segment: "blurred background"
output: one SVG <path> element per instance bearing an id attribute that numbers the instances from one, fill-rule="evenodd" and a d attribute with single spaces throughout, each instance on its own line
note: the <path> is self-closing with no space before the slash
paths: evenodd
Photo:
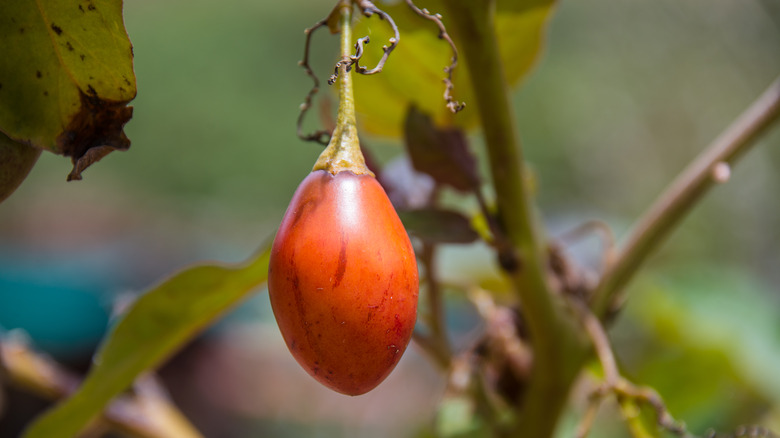
<path id="1" fill-rule="evenodd" d="M 125 21 L 133 45 L 139 93 L 126 131 L 133 143 L 130 151 L 113 153 L 86 171 L 82 182 L 65 183 L 70 161 L 45 152 L 23 185 L 0 206 L 0 328 L 26 332 L 32 345 L 74 369 L 84 371 L 107 325 L 114 299 L 143 291 L 173 271 L 199 260 L 239 261 L 249 256 L 275 229 L 298 182 L 308 173 L 321 147 L 297 140 L 294 123 L 310 82 L 297 65 L 302 53 L 303 31 L 331 10 L 332 0 L 284 1 L 126 0 Z M 553 237 L 591 218 L 604 220 L 620 235 L 677 173 L 768 86 L 780 71 L 780 0 L 585 0 L 560 2 L 548 28 L 548 45 L 536 67 L 514 95 L 517 123 L 536 181 L 538 204 Z M 671 412 L 698 435 L 710 428 L 727 431 L 749 422 L 780 429 L 780 131 L 774 129 L 733 169 L 730 182 L 712 191 L 662 247 L 630 288 L 628 304 L 610 332 L 626 376 L 654 387 L 664 396 Z M 160 371 L 176 402 L 207 437 L 412 437 L 429 431 L 444 385 L 443 378 L 413 345 L 388 380 L 368 395 L 353 399 L 333 393 L 309 379 L 289 355 L 278 332 L 265 293 L 261 291 L 177 356 Z M 447 247 L 439 265 L 444 279 L 483 279 L 497 276 L 484 246 Z M 5 415 L 0 420 L 0 437 L 15 437 L 30 415 L 46 403 L 6 387 Z M 451 294 L 447 312 L 456 338 L 469 338 L 480 324 L 464 297 Z M 593 436 L 622 437 L 628 434 L 609 403 L 601 411 Z M 322 33 L 313 64 L 324 75 L 334 61 L 335 40 Z M 399 140 L 365 137 L 383 162 L 402 152 Z M 600 248 L 595 238 L 569 249 L 586 264 L 597 259 Z M 569 436 L 582 408 L 574 404 L 559 435 Z M 481 139 L 475 134 L 472 145 L 480 155 Z"/>

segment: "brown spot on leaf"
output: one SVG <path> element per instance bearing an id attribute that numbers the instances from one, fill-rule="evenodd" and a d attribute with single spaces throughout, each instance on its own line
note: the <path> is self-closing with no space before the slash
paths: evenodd
<path id="1" fill-rule="evenodd" d="M 92 11 L 96 10 L 96 7 L 90 2 L 88 5 L 88 10 Z"/>
<path id="2" fill-rule="evenodd" d="M 20 27 L 19 30 L 19 31 L 22 35 L 25 31 L 25 28 L 24 27 Z"/>
<path id="3" fill-rule="evenodd" d="M 96 162 L 113 150 L 127 150 L 131 143 L 123 131 L 123 127 L 132 116 L 132 107 L 126 106 L 126 102 L 107 101 L 97 97 L 97 93 L 92 89 L 89 94 L 81 93 L 80 111 L 76 114 L 63 132 L 56 140 L 63 155 L 72 157 L 74 168 L 68 176 L 68 180 L 81 180 L 81 174 L 87 167 Z"/>
<path id="4" fill-rule="evenodd" d="M 66 47 L 69 51 L 73 51 L 74 49 L 71 43 L 70 42 L 66 42 Z"/>
<path id="5" fill-rule="evenodd" d="M 44 96 L 48 96 L 49 95 L 48 91 L 44 91 L 43 94 Z"/>
<path id="6" fill-rule="evenodd" d="M 80 58 L 83 62 L 85 60 L 85 56 L 84 54 L 80 54 Z"/>
<path id="7" fill-rule="evenodd" d="M 88 84 L 87 87 L 87 93 L 92 96 L 94 97 L 98 97 L 98 95 L 96 91 L 92 86 L 93 85 Z"/>
<path id="8" fill-rule="evenodd" d="M 41 77 L 42 79 L 42 75 L 41 71 L 37 70 L 39 71 L 36 71 L 36 77 L 40 79 Z"/>
<path id="9" fill-rule="evenodd" d="M 78 7 L 81 12 L 83 13 L 86 11 L 84 10 L 82 5 L 79 5 Z"/>
<path id="10" fill-rule="evenodd" d="M 62 30 L 61 28 L 56 25 L 57 24 L 52 23 L 51 25 L 51 29 L 58 35 L 61 35 L 63 31 Z"/>

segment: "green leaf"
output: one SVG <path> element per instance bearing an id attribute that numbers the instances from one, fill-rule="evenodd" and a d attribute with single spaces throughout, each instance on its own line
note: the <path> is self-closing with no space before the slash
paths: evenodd
<path id="1" fill-rule="evenodd" d="M 474 422 L 474 402 L 465 397 L 458 397 L 456 398 L 450 398 L 443 400 L 439 409 L 436 420 L 438 433 L 443 437 L 449 437 L 473 431 L 477 428 Z"/>
<path id="2" fill-rule="evenodd" d="M 354 85 L 357 111 L 361 128 L 371 133 L 388 136 L 400 136 L 407 109 L 411 104 L 433 117 L 434 123 L 440 126 L 454 125 L 466 128 L 476 126 L 478 113 L 469 107 L 454 116 L 445 106 L 443 79 L 445 75 L 443 69 L 450 64 L 451 51 L 449 45 L 438 37 L 438 28 L 432 22 L 414 14 L 402 0 L 391 5 L 381 2 L 377 5 L 390 14 L 398 25 L 400 33 L 400 42 L 390 56 L 381 73 L 369 76 L 355 75 Z M 510 84 L 517 84 L 529 71 L 534 64 L 543 45 L 545 28 L 555 2 L 554 0 L 497 0 L 496 4 L 495 27 L 506 78 Z M 373 17 L 359 20 L 354 30 L 355 37 L 370 36 L 372 43 L 365 46 L 366 55 L 359 62 L 372 68 L 382 55 L 381 47 L 393 35 L 386 22 Z M 464 55 L 461 50 L 458 66 L 454 74 L 454 98 L 472 106 L 474 101 Z M 442 13 L 444 22 L 457 47 L 462 36 L 448 16 L 443 0 L 421 0 L 415 2 L 419 8 L 426 8 L 432 13 Z M 475 7 L 489 3 L 473 1 Z"/>
<path id="3" fill-rule="evenodd" d="M 37 161 L 41 151 L 26 145 L 15 142 L 5 135 L 0 132 L 0 202 L 4 201 L 7 197 L 11 195 L 22 182 Z"/>
<path id="4" fill-rule="evenodd" d="M 97 415 L 112 398 L 130 386 L 137 376 L 147 370 L 155 368 L 228 309 L 244 298 L 256 287 L 267 280 L 270 243 L 263 251 L 245 263 L 237 266 L 199 265 L 182 271 L 150 290 L 136 301 L 109 334 L 95 357 L 94 364 L 82 385 L 75 394 L 37 420 L 23 435 L 28 438 L 70 437 L 75 436 Z"/>
<path id="5" fill-rule="evenodd" d="M 658 424 L 657 416 L 657 412 L 645 403 L 639 404 L 634 399 L 620 398 L 618 402 L 623 420 L 632 437 L 637 438 L 661 438 L 662 431 Z"/>
<path id="6" fill-rule="evenodd" d="M 423 240 L 434 243 L 473 243 L 479 236 L 472 228 L 469 219 L 458 212 L 429 208 L 415 210 L 399 211 L 399 216 L 408 232 L 413 235 Z"/>
<path id="7" fill-rule="evenodd" d="M 625 338 L 614 347 L 627 371 L 636 382 L 651 386 L 663 396 L 671 413 L 677 418 L 686 422 L 691 430 L 710 428 L 729 429 L 747 421 L 754 421 L 755 414 L 780 401 L 780 373 L 776 372 L 780 359 L 780 309 L 775 291 L 771 286 L 762 284 L 749 273 L 725 267 L 716 268 L 689 263 L 682 268 L 668 268 L 665 277 L 650 277 L 639 281 L 632 292 L 624 315 L 611 332 Z"/>
<path id="8" fill-rule="evenodd" d="M 129 148 L 129 141 L 123 131 L 123 126 L 132 117 L 132 108 L 125 105 L 136 96 L 135 78 L 132 65 L 132 48 L 123 24 L 121 0 L 92 1 L 42 0 L 0 1 L 0 130 L 15 141 L 72 157 L 75 166 L 68 179 L 80 179 L 81 171 L 113 150 Z"/>

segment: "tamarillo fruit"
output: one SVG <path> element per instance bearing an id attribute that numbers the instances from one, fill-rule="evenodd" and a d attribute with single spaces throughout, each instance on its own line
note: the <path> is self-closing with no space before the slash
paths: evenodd
<path id="1" fill-rule="evenodd" d="M 359 395 L 371 390 L 384 380 L 397 364 L 410 340 L 415 323 L 418 292 L 418 272 L 412 245 L 400 220 L 382 187 L 371 174 L 357 174 L 347 170 L 332 173 L 326 170 L 314 170 L 299 185 L 283 218 L 271 251 L 268 287 L 273 312 L 289 350 L 302 367 L 319 382 L 338 392 L 349 395 Z"/>

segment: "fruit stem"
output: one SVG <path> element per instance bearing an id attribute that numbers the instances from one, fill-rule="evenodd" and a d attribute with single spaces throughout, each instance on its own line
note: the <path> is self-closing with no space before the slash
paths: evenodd
<path id="1" fill-rule="evenodd" d="M 325 170 L 333 174 L 347 170 L 359 175 L 364 174 L 375 176 L 367 167 L 361 150 L 357 132 L 352 78 L 350 74 L 352 63 L 352 49 L 354 45 L 352 41 L 352 0 L 341 0 L 338 6 L 334 9 L 333 14 L 340 14 L 341 40 L 341 59 L 337 64 L 337 78 L 339 90 L 339 102 L 336 126 L 331 136 L 330 142 L 315 164 L 313 170 Z"/>

